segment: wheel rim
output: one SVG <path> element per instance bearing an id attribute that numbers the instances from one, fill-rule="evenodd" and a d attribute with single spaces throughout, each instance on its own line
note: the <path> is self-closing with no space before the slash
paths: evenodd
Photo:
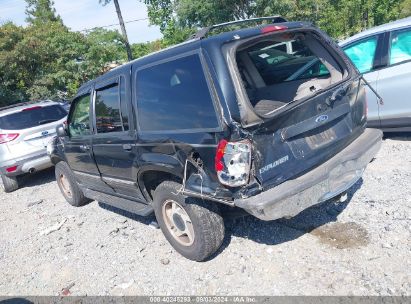
<path id="1" fill-rule="evenodd" d="M 190 246 L 193 244 L 195 236 L 192 222 L 186 211 L 184 209 L 180 204 L 172 200 L 167 200 L 163 205 L 162 209 L 163 219 L 168 230 L 175 240 L 184 246 Z"/>
<path id="2" fill-rule="evenodd" d="M 65 196 L 69 198 L 72 198 L 72 193 L 71 186 L 67 178 L 64 174 L 60 174 L 59 178 L 59 182 L 61 186 L 62 191 Z"/>

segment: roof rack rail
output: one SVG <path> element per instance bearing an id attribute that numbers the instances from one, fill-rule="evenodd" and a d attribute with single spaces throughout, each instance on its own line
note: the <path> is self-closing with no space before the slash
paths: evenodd
<path id="1" fill-rule="evenodd" d="M 274 23 L 278 23 L 287 22 L 287 21 L 288 20 L 281 16 L 277 15 L 273 16 L 261 17 L 232 21 L 218 24 L 202 28 L 190 37 L 189 40 L 197 39 L 201 39 L 205 38 L 208 33 L 212 30 L 218 28 L 237 24 L 267 20 L 271 20 L 273 24 Z"/>

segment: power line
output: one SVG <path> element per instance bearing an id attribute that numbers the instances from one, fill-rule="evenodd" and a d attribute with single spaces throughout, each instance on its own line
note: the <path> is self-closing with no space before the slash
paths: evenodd
<path id="1" fill-rule="evenodd" d="M 115 26 L 120 25 L 119 23 L 114 23 L 116 24 L 111 24 L 107 25 L 92 27 L 94 28 L 89 28 L 81 30 L 79 31 L 82 32 L 88 31 L 98 28 L 103 28 Z M 130 20 L 123 23 L 131 23 L 141 21 L 148 20 L 149 18 L 147 17 L 145 18 Z"/>

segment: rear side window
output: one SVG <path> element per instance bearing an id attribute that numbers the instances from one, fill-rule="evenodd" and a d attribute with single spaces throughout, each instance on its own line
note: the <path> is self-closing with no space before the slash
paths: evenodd
<path id="1" fill-rule="evenodd" d="M 45 106 L 37 105 L 35 106 L 26 108 L 19 112 L 3 116 L 0 117 L 0 129 L 11 130 L 17 130 L 29 128 L 57 121 L 65 117 L 68 113 L 59 105 L 55 105 Z"/>
<path id="2" fill-rule="evenodd" d="M 353 44 L 343 49 L 345 52 L 360 72 L 363 73 L 371 71 L 373 67 L 373 64 L 376 51 L 377 43 L 377 35 Z"/>
<path id="3" fill-rule="evenodd" d="M 209 129 L 218 127 L 218 123 L 216 113 L 210 92 L 200 60 L 199 55 L 190 55 L 185 57 L 143 69 L 137 72 L 137 93 L 138 123 L 142 131 L 167 131 L 191 129 Z"/>
<path id="4" fill-rule="evenodd" d="M 101 133 L 118 132 L 123 131 L 120 110 L 120 99 L 119 88 L 118 83 L 109 87 L 96 91 L 95 109 L 96 123 L 97 133 Z"/>
<path id="5" fill-rule="evenodd" d="M 401 31 L 393 32 L 391 35 L 390 60 L 391 65 L 411 60 L 411 29 Z"/>
<path id="6" fill-rule="evenodd" d="M 89 94 L 80 97 L 74 100 L 72 104 L 71 114 L 69 120 L 68 128 L 70 136 L 76 136 L 89 135 L 91 134 L 90 127 L 89 118 L 90 96 Z"/>

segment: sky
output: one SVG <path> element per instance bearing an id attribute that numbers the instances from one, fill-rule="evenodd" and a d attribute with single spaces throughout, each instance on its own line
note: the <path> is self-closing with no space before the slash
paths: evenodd
<path id="1" fill-rule="evenodd" d="M 118 20 L 114 5 L 112 2 L 103 7 L 98 0 L 54 0 L 56 12 L 62 19 L 65 25 L 75 31 L 79 31 L 96 27 L 114 24 L 118 24 Z M 136 22 L 126 23 L 126 27 L 127 33 L 130 43 L 145 42 L 152 41 L 162 37 L 158 26 L 150 26 L 148 20 L 146 6 L 138 0 L 119 0 L 121 11 L 125 22 L 137 19 L 146 19 Z M 19 25 L 26 25 L 25 19 L 26 17 L 25 13 L 26 3 L 24 0 L 0 0 L 0 24 L 9 21 Z M 116 25 L 106 29 L 117 29 L 120 33 L 120 28 Z"/>

